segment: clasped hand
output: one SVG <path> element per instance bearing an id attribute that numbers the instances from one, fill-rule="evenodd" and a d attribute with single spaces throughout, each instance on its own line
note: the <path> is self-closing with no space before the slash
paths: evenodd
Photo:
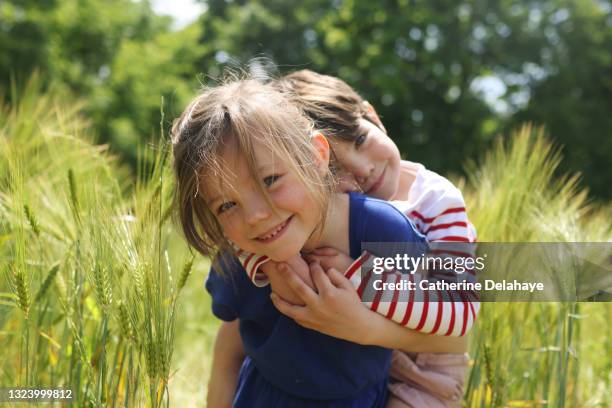
<path id="1" fill-rule="evenodd" d="M 303 256 L 308 261 L 293 259 L 286 263 L 280 263 L 269 266 L 266 272 L 272 286 L 271 299 L 278 310 L 304 327 L 335 337 L 360 344 L 369 344 L 368 318 L 371 312 L 362 303 L 355 289 L 350 282 L 339 270 L 345 271 L 352 261 L 347 255 L 330 248 L 322 248 Z"/>

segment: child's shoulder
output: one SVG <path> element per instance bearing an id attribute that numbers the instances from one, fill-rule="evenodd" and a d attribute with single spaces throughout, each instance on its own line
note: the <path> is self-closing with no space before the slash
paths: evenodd
<path id="1" fill-rule="evenodd" d="M 461 207 L 465 207 L 465 201 L 461 190 L 446 178 L 420 164 L 413 163 L 418 166 L 414 179 L 407 196 L 399 200 L 394 200 L 392 204 L 405 213 L 415 210 L 430 213 L 435 213 L 450 208 Z"/>
<path id="2" fill-rule="evenodd" d="M 392 230 L 396 231 L 403 229 L 402 226 L 412 231 L 412 223 L 405 213 L 403 212 L 390 202 L 366 196 L 360 193 L 349 192 L 350 206 L 350 215 L 349 220 L 351 228 L 355 229 L 354 226 L 361 226 L 364 230 L 369 231 L 365 235 L 372 234 L 374 230 L 381 232 Z"/>
<path id="3" fill-rule="evenodd" d="M 403 218 L 406 216 L 399 209 L 390 202 L 364 195 L 365 194 L 354 192 L 349 192 L 348 195 L 351 218 L 358 217 L 392 218 L 399 217 Z"/>
<path id="4" fill-rule="evenodd" d="M 418 230 L 427 235 L 429 241 L 446 237 L 450 233 L 447 227 L 454 226 L 453 235 L 465 236 L 472 243 L 476 238 L 476 231 L 468 218 L 466 204 L 462 193 L 459 188 L 446 178 L 420 165 L 418 169 L 408 195 L 405 200 L 392 201 L 394 205 L 414 222 Z"/>
<path id="5" fill-rule="evenodd" d="M 373 243 L 377 249 L 373 250 L 369 248 L 370 252 L 376 253 L 380 256 L 392 247 L 377 247 L 381 243 L 405 243 L 414 242 L 422 245 L 425 241 L 424 236 L 418 232 L 412 221 L 402 212 L 389 202 L 355 193 L 349 193 L 350 201 L 350 223 L 349 227 L 350 249 L 351 256 L 355 258 L 361 253 L 363 242 Z"/>
<path id="6" fill-rule="evenodd" d="M 428 169 L 423 164 L 418 164 L 418 170 L 416 174 L 414 184 L 413 182 L 409 196 L 409 200 L 413 195 L 417 196 L 424 191 L 432 191 L 445 192 L 449 194 L 462 196 L 461 192 L 458 187 L 453 184 L 449 179 L 433 171 Z"/>

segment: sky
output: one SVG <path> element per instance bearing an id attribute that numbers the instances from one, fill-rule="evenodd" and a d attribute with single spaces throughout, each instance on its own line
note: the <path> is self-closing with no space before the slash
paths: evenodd
<path id="1" fill-rule="evenodd" d="M 174 28 L 179 29 L 186 26 L 190 23 L 196 20 L 199 15 L 206 9 L 205 5 L 194 0 L 152 0 L 151 3 L 154 11 L 159 14 L 170 15 L 175 19 Z"/>

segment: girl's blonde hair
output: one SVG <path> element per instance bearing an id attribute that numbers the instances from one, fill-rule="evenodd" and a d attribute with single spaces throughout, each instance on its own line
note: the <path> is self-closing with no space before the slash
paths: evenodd
<path id="1" fill-rule="evenodd" d="M 317 204 L 313 210 L 320 214 L 319 230 L 325 221 L 329 197 L 333 188 L 332 179 L 328 169 L 322 175 L 316 164 L 319 156 L 310 139 L 314 129 L 311 121 L 280 92 L 271 85 L 252 79 L 231 80 L 225 84 L 205 90 L 190 103 L 179 118 L 175 120 L 171 131 L 174 157 L 174 167 L 177 180 L 176 200 L 181 226 L 189 244 L 204 255 L 213 255 L 219 250 L 231 249 L 231 243 L 227 240 L 215 215 L 207 205 L 207 185 L 211 182 L 219 183 L 227 188 L 233 188 L 230 184 L 232 171 L 222 166 L 221 155 L 225 146 L 233 146 L 244 156 L 250 174 L 271 208 L 274 208 L 267 194 L 266 188 L 257 171 L 254 152 L 254 140 L 258 141 L 268 148 L 274 157 L 279 158 L 289 170 L 294 172 Z"/>

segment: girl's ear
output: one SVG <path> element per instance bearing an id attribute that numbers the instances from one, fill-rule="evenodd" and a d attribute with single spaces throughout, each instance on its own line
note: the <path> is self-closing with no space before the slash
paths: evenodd
<path id="1" fill-rule="evenodd" d="M 326 172 L 329 165 L 330 155 L 330 148 L 329 143 L 327 139 L 321 132 L 316 131 L 312 133 L 311 142 L 316 151 L 318 155 L 316 163 L 317 167 L 323 172 Z"/>
<path id="2" fill-rule="evenodd" d="M 376 125 L 386 133 L 387 133 L 386 129 L 383 124 L 374 108 L 368 101 L 364 101 L 363 103 L 366 108 L 367 111 L 370 115 L 374 121 L 375 126 Z"/>

